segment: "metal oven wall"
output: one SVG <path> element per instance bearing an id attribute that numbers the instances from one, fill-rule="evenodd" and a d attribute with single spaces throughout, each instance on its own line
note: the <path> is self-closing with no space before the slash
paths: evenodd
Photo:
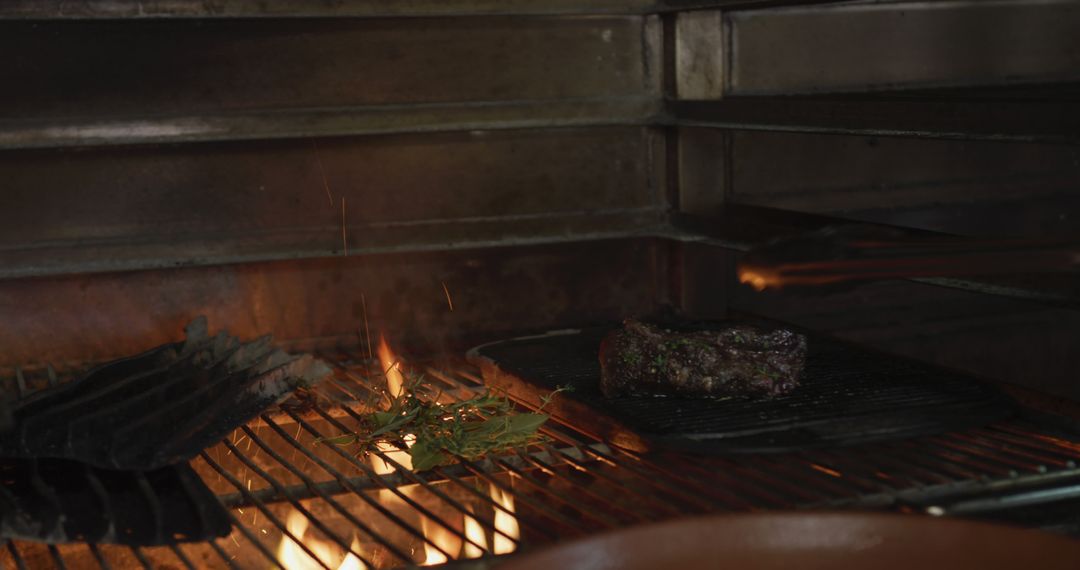
<path id="1" fill-rule="evenodd" d="M 677 72 L 679 96 L 668 108 L 679 130 L 680 210 L 708 218 L 728 204 L 742 204 L 970 236 L 1077 236 L 1080 216 L 1080 119 L 1075 102 L 1080 43 L 1070 31 L 1080 23 L 1080 5 L 1060 2 L 912 2 L 856 3 L 680 15 Z M 1073 342 L 1080 330 L 1076 299 L 1080 286 L 1075 274 L 1012 279 L 1034 297 L 1044 295 L 1064 302 L 1038 303 L 904 281 L 877 284 L 828 295 L 757 294 L 734 283 L 735 252 L 692 244 L 682 254 L 686 270 L 680 296 L 688 313 L 713 316 L 746 311 L 791 321 L 881 348 L 1054 394 L 1080 399 L 1075 372 L 1080 362 Z"/>
<path id="2" fill-rule="evenodd" d="M 0 366 L 108 358 L 177 338 L 185 321 L 199 313 L 245 337 L 272 331 L 281 339 L 343 338 L 352 343 L 364 321 L 432 349 L 456 335 L 562 326 L 649 312 L 666 294 L 666 248 L 643 238 L 666 221 L 664 136 L 649 120 L 659 107 L 659 18 L 627 3 L 501 5 L 413 3 L 392 14 L 362 3 L 331 9 L 320 3 L 232 3 L 237 14 L 176 3 L 145 3 L 146 14 L 114 13 L 117 3 L 87 3 L 65 13 L 63 5 L 15 3 L 0 21 L 0 76 L 0 180 Z M 416 18 L 448 10 L 459 18 Z"/>

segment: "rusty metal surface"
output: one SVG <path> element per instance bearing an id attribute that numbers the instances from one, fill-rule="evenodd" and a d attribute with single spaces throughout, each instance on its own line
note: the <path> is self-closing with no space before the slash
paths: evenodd
<path id="1" fill-rule="evenodd" d="M 365 313 L 370 331 L 389 330 L 397 340 L 431 350 L 443 349 L 459 335 L 489 335 L 510 330 L 553 328 L 614 320 L 626 314 L 648 314 L 665 295 L 667 268 L 663 250 L 650 240 L 607 240 L 572 244 L 425 253 L 375 255 L 149 271 L 0 281 L 0 366 L 98 360 L 132 354 L 176 339 L 184 324 L 196 315 L 206 314 L 214 328 L 227 328 L 233 334 L 249 338 L 270 332 L 279 340 L 340 337 L 351 346 L 360 345 L 356 331 L 364 326 Z M 450 310 L 444 283 L 454 306 Z"/>
<path id="2" fill-rule="evenodd" d="M 661 224 L 666 206 L 662 190 L 661 138 L 648 128 L 606 128 L 457 133 L 350 138 L 102 148 L 81 151 L 29 150 L 0 153 L 0 176 L 6 181 L 0 214 L 0 275 L 5 277 L 333 255 L 343 253 L 342 226 L 351 252 L 468 247 L 493 243 L 512 244 L 638 233 Z"/>
<path id="3" fill-rule="evenodd" d="M 7 87 L 0 95 L 0 119 L 58 121 L 69 119 L 166 116 L 275 109 L 475 101 L 500 101 L 639 96 L 657 92 L 659 70 L 652 65 L 655 55 L 647 46 L 652 18 L 603 16 L 587 18 L 535 17 L 492 17 L 456 19 L 329 19 L 77 21 L 0 22 L 0 52 L 14 54 L 0 62 L 0 73 Z"/>
<path id="4" fill-rule="evenodd" d="M 726 94 L 758 95 L 833 92 L 859 92 L 939 86 L 996 85 L 1080 78 L 1080 37 L 1074 32 L 1080 24 L 1080 4 L 1069 0 L 1010 0 L 994 2 L 981 1 L 840 3 L 825 7 L 782 8 L 731 12 L 726 16 L 731 35 L 727 40 L 730 53 Z"/>

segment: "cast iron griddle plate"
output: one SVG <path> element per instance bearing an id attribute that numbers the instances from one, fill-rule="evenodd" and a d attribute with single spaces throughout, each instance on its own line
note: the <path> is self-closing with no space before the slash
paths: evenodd
<path id="1" fill-rule="evenodd" d="M 330 371 L 326 366 L 308 356 L 294 357 L 272 347 L 269 336 L 245 344 L 223 332 L 211 338 L 206 332 L 206 319 L 201 317 L 188 326 L 186 343 L 161 346 L 144 354 L 104 364 L 75 381 L 31 395 L 14 406 L 14 426 L 0 435 L 0 457 L 47 458 L 71 459 L 108 469 L 150 470 L 188 460 L 276 402 L 286 399 L 299 384 L 312 384 Z"/>
<path id="2" fill-rule="evenodd" d="M 40 459 L 8 458 L 0 461 L 0 537 L 55 543 L 75 542 L 116 543 L 137 546 L 146 546 L 209 540 L 227 535 L 231 528 L 227 513 L 210 491 L 186 463 L 145 472 L 104 470 L 64 459 Z"/>
<path id="3" fill-rule="evenodd" d="M 821 336 L 807 335 L 808 356 L 799 387 L 789 394 L 768 399 L 737 397 L 725 399 L 690 399 L 675 397 L 622 397 L 608 400 L 600 393 L 598 352 L 601 339 L 614 327 L 604 327 L 500 341 L 470 350 L 470 359 L 481 366 L 487 383 L 502 387 L 521 397 L 535 398 L 567 385 L 573 390 L 559 393 L 549 410 L 620 444 L 636 447 L 635 435 L 645 447 L 659 444 L 706 452 L 766 452 L 902 438 L 982 425 L 1013 413 L 1012 402 L 984 384 L 962 375 L 909 360 L 866 351 Z M 724 326 L 720 323 L 690 327 L 698 329 Z M 599 412 L 614 421 L 594 416 Z"/>

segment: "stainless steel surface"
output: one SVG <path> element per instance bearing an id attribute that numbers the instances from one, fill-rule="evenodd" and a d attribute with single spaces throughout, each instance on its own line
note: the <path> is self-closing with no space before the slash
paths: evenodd
<path id="1" fill-rule="evenodd" d="M 1080 38 L 1074 32 L 1080 24 L 1080 4 L 1070 0 L 1010 0 L 1002 1 L 934 1 L 838 3 L 830 6 L 781 8 L 731 12 L 727 17 L 729 35 L 725 43 L 730 53 L 725 95 L 776 95 L 801 93 L 860 92 L 944 86 L 1003 85 L 1042 81 L 1056 81 L 1080 78 Z"/>
<path id="2" fill-rule="evenodd" d="M 0 216 L 0 278 L 199 265 L 218 263 L 336 256 L 343 252 L 342 227 L 351 253 L 409 251 L 561 241 L 638 233 L 662 224 L 666 207 L 663 192 L 663 139 L 653 130 L 634 127 L 491 131 L 310 140 L 305 139 L 166 146 L 105 147 L 73 152 L 30 150 L 0 152 L 0 178 L 7 180 Z"/>
<path id="3" fill-rule="evenodd" d="M 731 203 L 762 206 L 802 212 L 834 215 L 846 219 L 973 236 L 1074 236 L 1080 207 L 1075 189 L 1080 178 L 1080 146 L 1008 142 L 925 140 L 893 137 L 842 136 L 823 134 L 731 131 L 726 186 L 713 188 L 714 203 L 718 196 Z"/>
<path id="4" fill-rule="evenodd" d="M 862 137 L 902 137 L 907 138 L 1054 143 L 1076 144 L 1080 139 L 1080 112 L 1075 97 L 1052 88 L 1043 98 L 980 98 L 974 93 L 959 93 L 949 96 L 904 97 L 896 94 L 858 99 L 849 97 L 732 97 L 719 101 L 668 101 L 663 124 L 714 129 L 826 134 Z"/>
<path id="5" fill-rule="evenodd" d="M 718 99 L 722 97 L 725 89 L 726 60 L 728 54 L 723 42 L 723 17 L 721 12 L 713 10 L 680 13 L 675 16 L 674 39 L 675 46 L 674 63 L 676 98 L 684 100 L 701 100 Z"/>
<path id="6" fill-rule="evenodd" d="M 326 2 L 322 0 L 144 0 L 137 2 L 109 0 L 82 0 L 75 2 L 60 0 L 5 0 L 4 17 L 12 19 L 95 19 L 118 18 L 201 18 L 284 17 L 299 18 L 322 17 L 385 17 L 513 15 L 640 13 L 656 10 L 658 3 L 654 0 L 475 0 L 401 0 L 390 2 L 379 0 L 351 0 L 347 2 Z"/>
<path id="7" fill-rule="evenodd" d="M 317 108 L 236 112 L 224 114 L 202 113 L 197 116 L 124 118 L 68 119 L 60 122 L 36 121 L 10 121 L 0 127 L 0 149 L 76 147 L 242 140 L 264 140 L 312 137 L 334 137 L 458 131 L 487 131 L 538 128 L 598 127 L 620 125 L 643 126 L 652 124 L 661 107 L 655 98 L 629 96 L 617 98 L 587 98 L 552 101 L 524 101 L 477 103 L 442 103 L 410 105 L 382 105 L 347 108 Z"/>
<path id="8" fill-rule="evenodd" d="M 371 105 L 409 105 L 458 102 L 519 101 L 632 97 L 658 93 L 657 52 L 650 47 L 656 17 L 607 16 L 590 18 L 504 17 L 453 19 L 315 19 L 0 22 L 0 51 L 21 55 L 0 62 L 0 70 L 8 87 L 0 96 L 5 120 L 63 122 L 96 118 L 162 118 L 166 127 L 170 118 L 282 109 L 348 108 Z"/>
<path id="9" fill-rule="evenodd" d="M 398 0 L 391 2 L 380 0 L 351 0 L 347 2 L 328 2 L 321 0 L 144 0 L 137 2 L 109 0 L 5 0 L 1 19 L 46 19 L 173 18 L 257 18 L 276 17 L 293 18 L 328 17 L 403 17 L 505 15 L 571 15 L 652 13 L 722 6 L 747 6 L 821 2 L 829 0 L 516 0 Z"/>

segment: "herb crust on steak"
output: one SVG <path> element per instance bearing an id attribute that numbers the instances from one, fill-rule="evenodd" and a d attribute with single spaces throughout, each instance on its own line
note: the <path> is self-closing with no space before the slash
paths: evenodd
<path id="1" fill-rule="evenodd" d="M 600 346 L 601 381 L 600 387 L 605 396 L 611 398 L 624 395 L 672 395 L 692 397 L 773 396 L 788 393 L 797 387 L 807 353 L 805 336 L 783 329 L 768 330 L 741 324 L 706 331 L 678 332 L 667 330 L 629 318 L 621 328 L 607 335 Z"/>

